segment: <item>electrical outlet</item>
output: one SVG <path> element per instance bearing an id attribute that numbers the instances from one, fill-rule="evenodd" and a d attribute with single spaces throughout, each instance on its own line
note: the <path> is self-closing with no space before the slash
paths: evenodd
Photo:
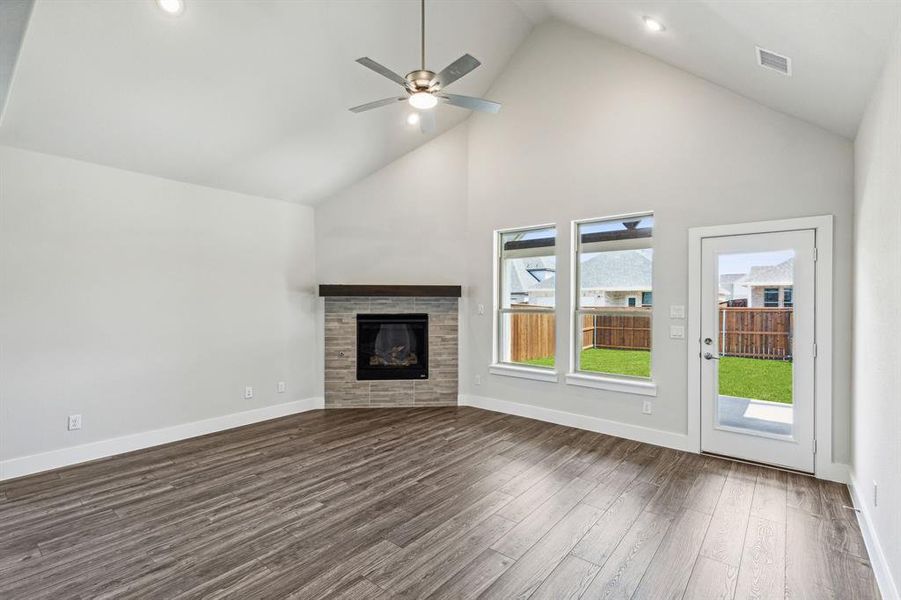
<path id="1" fill-rule="evenodd" d="M 478 304 L 477 309 L 478 314 L 480 315 L 484 315 L 485 311 L 485 308 L 484 304 Z"/>
<path id="2" fill-rule="evenodd" d="M 876 481 L 873 481 L 873 503 L 874 507 L 878 507 L 878 485 Z"/>
<path id="3" fill-rule="evenodd" d="M 475 385 L 481 385 L 481 376 L 480 374 L 476 374 L 475 377 Z"/>
<path id="4" fill-rule="evenodd" d="M 69 431 L 78 430 L 82 429 L 82 417 L 80 414 L 68 415 L 67 428 Z"/>
<path id="5" fill-rule="evenodd" d="M 647 400 L 643 401 L 642 413 L 648 415 L 652 414 L 652 412 L 653 406 L 651 401 Z"/>
<path id="6" fill-rule="evenodd" d="M 254 395 L 253 388 L 252 386 L 245 386 L 244 395 L 244 399 L 252 399 Z"/>
<path id="7" fill-rule="evenodd" d="M 670 325 L 670 339 L 685 339 L 685 330 L 684 326 L 678 325 Z"/>
<path id="8" fill-rule="evenodd" d="M 286 391 L 286 383 L 283 381 L 279 381 L 277 384 L 277 392 L 280 393 L 285 393 Z"/>

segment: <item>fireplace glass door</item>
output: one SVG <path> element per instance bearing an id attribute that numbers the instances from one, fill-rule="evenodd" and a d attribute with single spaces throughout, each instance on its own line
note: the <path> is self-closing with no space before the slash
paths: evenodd
<path id="1" fill-rule="evenodd" d="M 357 314 L 357 380 L 428 379 L 428 314 Z"/>

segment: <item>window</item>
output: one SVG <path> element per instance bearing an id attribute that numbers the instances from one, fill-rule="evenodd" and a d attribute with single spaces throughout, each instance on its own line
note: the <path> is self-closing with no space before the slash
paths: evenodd
<path id="1" fill-rule="evenodd" d="M 787 308 L 793 308 L 793 287 L 787 287 L 783 289 L 783 306 Z"/>
<path id="2" fill-rule="evenodd" d="M 649 378 L 651 374 L 651 339 L 652 269 L 653 260 L 652 239 L 654 219 L 652 214 L 576 223 L 575 292 L 575 327 L 574 370 L 583 373 Z"/>
<path id="3" fill-rule="evenodd" d="M 769 308 L 779 308 L 779 288 L 764 288 L 764 307 Z"/>
<path id="4" fill-rule="evenodd" d="M 542 227 L 498 232 L 498 276 L 497 321 L 498 325 L 497 362 L 552 369 L 555 363 L 555 267 L 556 227 Z"/>

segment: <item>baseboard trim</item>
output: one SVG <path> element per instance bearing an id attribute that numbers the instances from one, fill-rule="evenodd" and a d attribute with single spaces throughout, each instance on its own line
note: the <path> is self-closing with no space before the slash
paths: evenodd
<path id="1" fill-rule="evenodd" d="M 881 593 L 884 600 L 901 600 L 901 595 L 889 568 L 889 564 L 870 516 L 869 509 L 853 472 L 850 472 L 848 485 L 852 501 L 857 511 L 857 517 L 874 574 Z"/>
<path id="2" fill-rule="evenodd" d="M 691 452 L 696 452 L 687 435 L 579 414 L 527 404 L 472 395 L 461 395 L 460 406 L 469 406 L 533 419 L 596 432 L 646 443 Z"/>
<path id="3" fill-rule="evenodd" d="M 154 430 L 142 432 L 37 454 L 0 461 L 0 481 L 16 478 L 169 443 L 317 409 L 324 408 L 324 398 L 314 397 L 211 418 Z"/>

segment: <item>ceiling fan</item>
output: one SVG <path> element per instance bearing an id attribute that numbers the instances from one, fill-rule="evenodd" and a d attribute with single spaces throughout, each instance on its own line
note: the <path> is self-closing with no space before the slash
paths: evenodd
<path id="1" fill-rule="evenodd" d="M 447 93 L 443 90 L 452 83 L 466 75 L 481 64 L 477 59 L 468 54 L 465 54 L 436 74 L 425 67 L 425 0 L 421 0 L 421 68 L 410 72 L 403 77 L 368 57 L 359 58 L 356 62 L 401 85 L 405 95 L 401 96 L 396 95 L 350 108 L 351 112 L 358 113 L 404 101 L 420 111 L 420 125 L 424 133 L 434 128 L 434 114 L 428 109 L 433 109 L 440 101 L 457 107 L 491 113 L 498 113 L 502 104 L 484 99 Z"/>

